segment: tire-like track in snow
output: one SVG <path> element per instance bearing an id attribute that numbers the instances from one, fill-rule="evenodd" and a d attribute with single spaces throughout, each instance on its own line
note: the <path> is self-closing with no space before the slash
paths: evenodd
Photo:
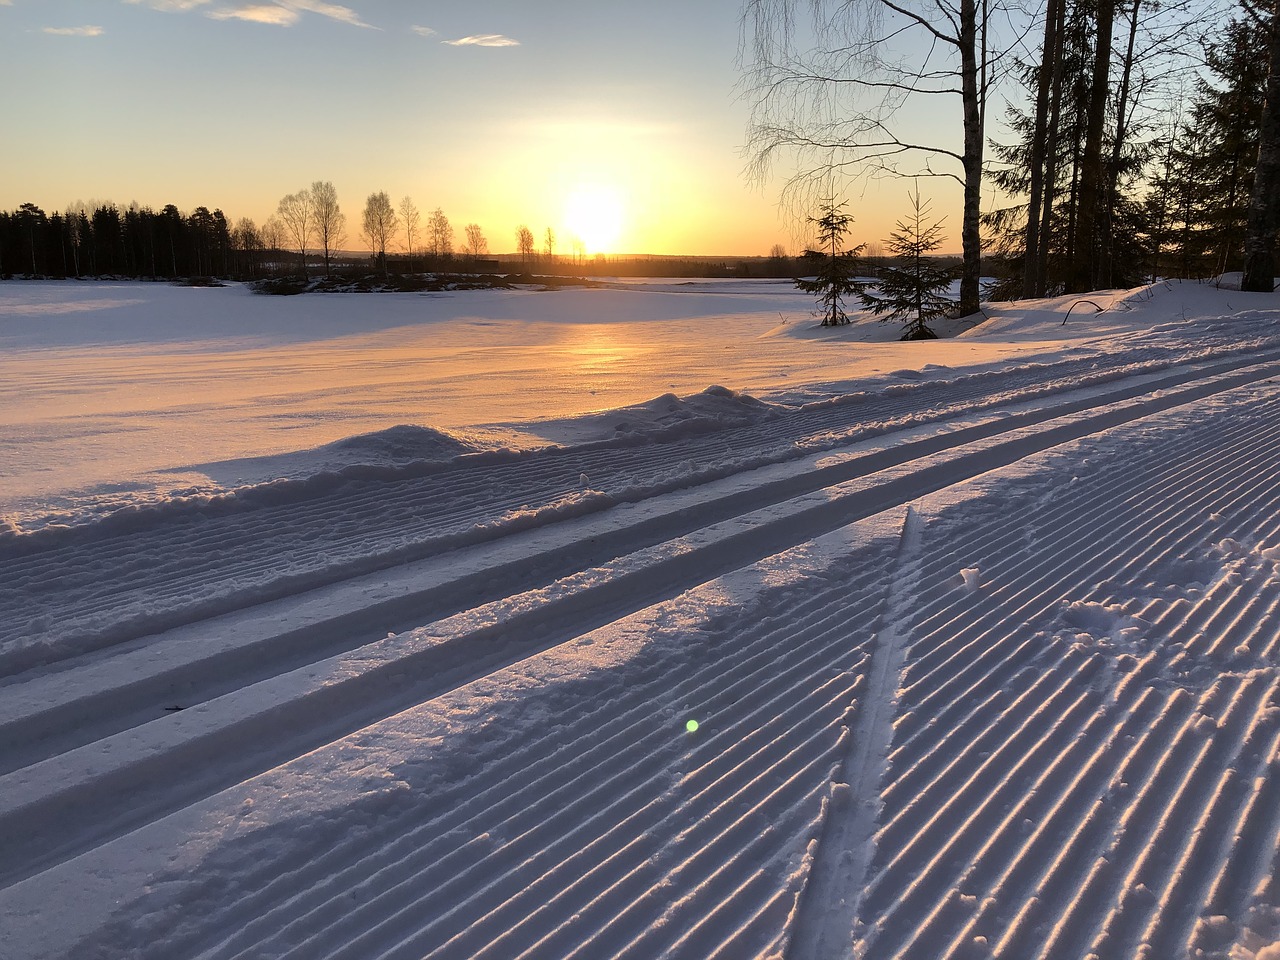
<path id="1" fill-rule="evenodd" d="M 855 458 L 814 482 L 706 498 L 707 508 L 628 535 L 574 562 L 604 564 L 630 546 L 632 561 L 524 605 L 509 601 L 467 644 L 426 647 L 402 684 L 334 700 L 256 701 L 250 687 L 223 695 L 229 713 L 261 728 L 261 749 L 233 758 L 253 736 L 240 728 L 227 741 L 164 739 L 183 715 L 140 723 L 136 735 L 156 734 L 153 767 L 121 767 L 120 777 L 174 770 L 174 781 L 140 798 L 87 778 L 45 798 L 75 820 L 100 818 L 101 826 L 59 846 L 56 811 L 13 803 L 0 813 L 0 874 L 12 885 L 268 767 L 416 704 L 480 689 L 509 664 L 633 615 L 708 580 L 876 513 L 915 503 L 909 599 L 897 577 L 898 531 L 874 533 L 802 589 L 774 588 L 702 627 L 703 638 L 676 658 L 644 662 L 613 698 L 594 697 L 472 776 L 438 789 L 428 818 L 416 804 L 323 851 L 247 867 L 235 897 L 210 889 L 196 923 L 163 938 L 164 950 L 201 957 L 748 957 L 799 947 L 795 918 L 820 916 L 871 957 L 1073 957 L 1226 953 L 1221 916 L 1238 925 L 1269 878 L 1280 825 L 1275 781 L 1280 725 L 1280 580 L 1269 547 L 1280 546 L 1280 396 L 1268 380 L 1280 367 L 1241 357 L 1170 369 L 1158 380 L 1057 401 L 1050 408 L 923 439 L 905 455 Z M 1032 468 L 1001 479 L 953 509 L 929 495 L 1026 457 L 1063 458 L 1054 448 L 1074 440 L 1075 482 L 1053 487 Z M 44 771 L 73 771 L 91 742 L 22 766 L 0 779 L 0 798 L 39 789 Z M 896 684 L 873 679 L 872 662 L 891 645 L 903 664 L 892 731 L 861 701 Z M 869 848 L 841 874 L 870 798 L 847 794 L 875 780 L 875 743 L 888 749 Z M 9 561 L 46 562 L 59 550 L 127 549 L 129 538 L 161 535 L 150 529 L 51 549 Z M 114 933 L 140 958 L 148 955 L 148 922 L 167 923 L 161 911 Z M 679 719 L 691 703 L 706 718 L 704 736 L 682 739 L 654 716 Z M 1193 400 L 1207 411 L 1163 431 L 1149 425 Z M 1132 433 L 1124 445 L 1095 445 L 1092 435 L 1110 428 Z M 657 455 L 658 446 L 599 451 L 612 457 Z M 960 568 L 980 570 L 978 590 L 963 589 Z M 207 763 L 213 773 L 184 782 L 184 772 Z M 92 676 L 101 658 L 65 667 Z M 133 734 L 127 721 L 106 728 L 114 738 Z M 235 513 L 207 523 L 246 522 Z"/>

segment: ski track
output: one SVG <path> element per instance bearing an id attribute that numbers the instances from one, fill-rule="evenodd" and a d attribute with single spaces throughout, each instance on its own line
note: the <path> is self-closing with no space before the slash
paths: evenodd
<path id="1" fill-rule="evenodd" d="M 992 504 L 987 524 L 970 513 L 960 530 L 941 523 L 925 529 L 923 586 L 884 800 L 886 814 L 876 839 L 877 863 L 859 919 L 869 930 L 867 950 L 876 957 L 1043 956 L 1181 956 L 1206 947 L 1196 935 L 1197 904 L 1240 918 L 1246 895 L 1271 867 L 1237 848 L 1257 844 L 1255 795 L 1274 778 L 1280 715 L 1274 652 L 1280 585 L 1271 560 L 1237 559 L 1193 600 L 1142 573 L 1166 569 L 1170 558 L 1194 571 L 1208 525 L 1256 544 L 1276 543 L 1278 433 L 1263 404 L 1229 425 L 1170 432 L 1158 443 L 1133 444 L 1130 456 L 1091 460 L 1072 485 L 1045 497 Z M 971 605 L 953 603 L 958 568 L 982 569 L 982 592 Z M 1090 630 L 1070 625 L 1071 603 L 1093 603 L 1106 612 Z M 1035 545 L 1036 564 L 1006 541 L 1021 536 Z M 1248 642 L 1221 650 L 1227 632 Z M 1216 877 L 1208 868 L 1221 863 L 1235 868 Z M 1275 815 L 1260 837 L 1274 839 Z"/>
<path id="2" fill-rule="evenodd" d="M 502 462 L 487 454 L 429 467 L 403 479 L 336 479 L 314 491 L 305 484 L 288 485 L 168 510 L 143 508 L 80 527 L 53 527 L 0 541 L 0 608 L 12 612 L 0 625 L 0 668 L 6 674 L 258 603 L 570 516 L 602 510 L 615 503 L 641 500 L 769 463 L 786 462 L 816 450 L 833 449 L 874 434 L 1164 369 L 1180 361 L 1246 355 L 1250 346 L 1224 337 L 1220 343 L 1191 350 L 1152 346 L 934 382 L 904 383 L 875 395 L 818 403 L 765 422 L 667 442 L 546 449 Z M 591 490 L 578 487 L 587 476 Z"/>
<path id="3" fill-rule="evenodd" d="M 546 663 L 623 635 L 647 638 L 608 697 L 567 682 L 505 749 L 482 750 L 478 768 L 441 746 L 438 769 L 397 771 L 407 786 L 345 835 L 226 849 L 214 852 L 203 875 L 163 877 L 68 957 L 335 958 L 818 957 L 839 936 L 862 958 L 1226 957 L 1258 912 L 1273 908 L 1280 824 L 1280 405 L 1275 364 L 1227 336 L 1207 349 L 1142 348 L 910 386 L 872 397 L 822 404 L 696 438 L 534 452 L 506 462 L 465 459 L 413 477 L 351 481 L 281 503 L 220 504 L 0 542 L 1 641 L 15 694 L 145 651 L 148 634 L 476 543 L 532 533 L 631 502 L 849 445 L 872 434 L 1049 397 L 1050 411 L 950 448 L 940 441 L 919 459 L 761 498 L 726 496 L 716 521 L 653 522 L 498 580 L 481 568 L 466 587 L 369 613 L 263 663 L 231 650 L 206 662 L 210 708 L 250 701 L 253 685 L 360 652 L 404 617 L 429 619 L 418 656 L 443 665 L 429 686 L 355 685 L 319 741 L 270 747 L 271 712 L 242 721 L 264 741 L 246 778 L 313 750 L 318 754 L 451 704 L 488 702 L 514 675 L 534 684 Z M 181 718 L 149 715 L 122 686 L 47 711 L 10 717 L 1 742 L 15 744 L 0 781 L 16 790 L 118 738 L 177 728 Z M 41 859 L 28 843 L 0 853 L 0 905 L 27 895 L 189 803 L 230 786 L 216 779 L 164 787 L 128 821 L 103 790 L 100 829 Z M 1067 403 L 1069 391 L 1181 371 L 1151 386 Z M 30 813 L 0 809 L 0 836 L 17 837 Z M 686 597 L 701 598 L 697 622 L 680 621 Z M 581 473 L 601 495 L 574 498 Z M 805 495 L 831 498 L 830 506 L 801 508 Z M 874 508 L 840 507 L 864 495 Z"/>

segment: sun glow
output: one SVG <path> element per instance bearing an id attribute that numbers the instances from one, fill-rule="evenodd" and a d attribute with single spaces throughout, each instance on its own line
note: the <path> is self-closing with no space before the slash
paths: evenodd
<path id="1" fill-rule="evenodd" d="M 578 185 L 568 197 L 564 214 L 565 224 L 572 235 L 581 241 L 587 253 L 614 253 L 622 231 L 625 217 L 623 200 L 616 190 L 597 184 Z"/>

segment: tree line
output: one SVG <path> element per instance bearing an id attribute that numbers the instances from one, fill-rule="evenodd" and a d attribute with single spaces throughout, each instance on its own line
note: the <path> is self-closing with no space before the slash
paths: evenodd
<path id="1" fill-rule="evenodd" d="M 165 278 L 218 277 L 252 280 L 292 272 L 310 276 L 309 260 L 317 260 L 323 274 L 330 277 L 340 262 L 344 268 L 373 268 L 386 273 L 449 270 L 489 257 L 489 243 L 480 224 L 466 223 L 461 238 L 440 207 L 423 218 L 411 197 L 405 196 L 396 205 L 382 190 L 367 197 L 356 232 L 372 253 L 365 259 L 341 252 L 350 239 L 347 220 L 332 182 L 317 181 L 280 199 L 275 213 L 260 226 L 245 216 L 231 223 L 221 209 L 200 206 L 187 215 L 170 203 L 158 211 L 135 203 L 123 209 L 111 202 L 77 202 L 50 214 L 30 202 L 13 211 L 0 211 L 0 276 Z M 539 252 L 530 228 L 521 224 L 513 238 L 523 267 L 555 260 L 555 234 L 547 227 L 544 248 Z"/>
<path id="2" fill-rule="evenodd" d="M 201 206 L 185 216 L 172 203 L 159 210 L 133 204 L 123 210 L 113 203 L 75 204 L 49 215 L 33 203 L 24 203 L 15 211 L 0 211 L 0 277 L 16 274 L 63 277 L 93 276 L 150 277 L 236 276 L 253 277 L 262 275 L 266 245 L 262 233 L 246 218 L 232 225 L 222 211 Z"/>

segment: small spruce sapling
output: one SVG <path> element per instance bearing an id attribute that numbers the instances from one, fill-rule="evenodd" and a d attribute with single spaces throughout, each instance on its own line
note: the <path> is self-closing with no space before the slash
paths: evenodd
<path id="1" fill-rule="evenodd" d="M 944 219 L 934 220 L 929 219 L 930 203 L 921 200 L 918 188 L 911 196 L 912 214 L 896 223 L 897 229 L 885 243 L 894 258 L 894 263 L 882 269 L 876 292 L 864 289 L 859 293 L 862 304 L 885 321 L 900 322 L 903 326 L 902 340 L 937 339 L 928 325 L 930 321 L 947 316 L 955 307 L 955 303 L 943 294 L 955 277 L 955 269 L 939 266 L 932 256 L 946 238 L 941 231 Z"/>
<path id="2" fill-rule="evenodd" d="M 844 238 L 854 220 L 853 216 L 843 212 L 844 203 L 837 204 L 831 200 L 826 202 L 823 215 L 818 218 L 808 218 L 808 222 L 818 225 L 817 249 L 807 249 L 802 257 L 815 266 L 815 279 L 798 278 L 794 282 L 799 289 L 816 295 L 821 309 L 823 326 L 832 326 L 851 323 L 844 309 L 844 299 L 849 296 L 862 293 L 863 283 L 857 279 L 860 252 L 863 244 L 847 250 L 842 249 Z"/>

